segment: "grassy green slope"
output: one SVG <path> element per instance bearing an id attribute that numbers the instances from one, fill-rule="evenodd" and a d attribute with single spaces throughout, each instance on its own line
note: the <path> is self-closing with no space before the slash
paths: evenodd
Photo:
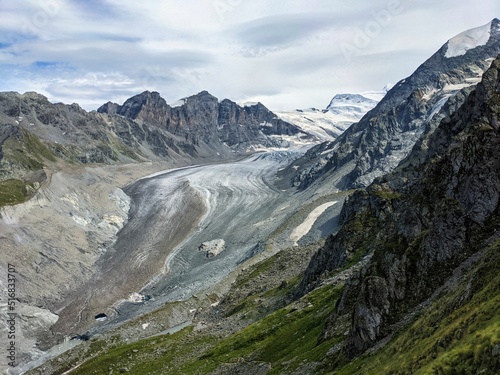
<path id="1" fill-rule="evenodd" d="M 347 363 L 341 351 L 330 352 L 334 346 L 342 342 L 344 327 L 340 327 L 337 335 L 326 341 L 319 340 L 325 323 L 341 293 L 342 286 L 324 285 L 314 290 L 303 298 L 271 313 L 231 335 L 224 337 L 190 327 L 176 334 L 150 338 L 131 344 L 119 344 L 77 368 L 72 374 L 108 374 L 112 371 L 126 371 L 130 374 L 199 374 L 218 373 L 222 374 L 243 373 L 288 374 L 295 373 L 320 374 L 496 374 L 496 369 L 500 368 L 500 275 L 497 268 L 500 263 L 500 240 L 491 245 L 472 270 L 460 279 L 458 285 L 441 295 L 410 324 L 379 350 Z M 270 259 L 257 266 L 241 280 L 246 282 L 270 267 Z M 268 296 L 284 293 L 279 287 L 266 292 Z"/>
<path id="2" fill-rule="evenodd" d="M 108 374 L 112 370 L 126 370 L 131 374 L 199 374 L 210 373 L 219 367 L 246 362 L 258 366 L 263 363 L 269 366 L 271 374 L 279 374 L 283 371 L 292 371 L 305 363 L 320 362 L 333 344 L 333 340 L 316 345 L 326 319 L 341 291 L 341 287 L 334 288 L 327 286 L 318 289 L 311 293 L 302 301 L 304 308 L 289 306 L 278 310 L 253 324 L 230 336 L 222 339 L 196 331 L 191 327 L 175 334 L 151 338 L 127 345 L 119 345 L 78 367 L 72 374 Z"/>
<path id="3" fill-rule="evenodd" d="M 330 367 L 331 373 L 340 374 L 451 374 L 498 374 L 500 370 L 500 241 L 496 241 L 488 250 L 481 260 L 454 291 L 445 294 L 438 298 L 415 322 L 405 329 L 382 349 L 373 354 L 361 357 L 337 371 Z"/>
<path id="4" fill-rule="evenodd" d="M 32 197 L 36 193 L 36 189 L 45 177 L 44 173 L 37 174 L 32 172 L 39 171 L 49 162 L 56 162 L 57 159 L 50 149 L 35 136 L 22 128 L 17 136 L 8 138 L 1 146 L 3 159 L 0 169 L 0 206 L 11 205 L 21 203 Z M 22 179 L 18 177 L 22 175 Z M 4 170 L 5 167 L 8 171 Z"/>

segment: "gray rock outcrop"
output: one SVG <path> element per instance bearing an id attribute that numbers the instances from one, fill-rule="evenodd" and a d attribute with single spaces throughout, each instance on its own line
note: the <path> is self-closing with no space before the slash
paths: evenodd
<path id="1" fill-rule="evenodd" d="M 333 327 L 338 316 L 352 315 L 351 325 L 344 351 L 349 359 L 357 356 L 391 333 L 391 326 L 434 293 L 462 262 L 499 239 L 500 197 L 500 160 L 498 156 L 500 133 L 497 125 L 500 114 L 500 57 L 484 75 L 482 81 L 454 114 L 442 120 L 433 134 L 417 144 L 412 152 L 393 173 L 376 179 L 370 186 L 353 194 L 347 201 L 341 214 L 343 226 L 337 235 L 331 237 L 312 259 L 301 285 L 301 294 L 315 287 L 333 270 L 341 268 L 357 256 L 373 255 L 366 267 L 349 281 L 324 333 L 328 337 L 328 326 Z"/>
<path id="2" fill-rule="evenodd" d="M 206 252 L 207 259 L 208 258 L 212 258 L 218 255 L 225 250 L 225 241 L 222 239 L 214 239 L 216 240 L 207 241 L 202 243 L 198 248 L 198 250 Z"/>
<path id="3" fill-rule="evenodd" d="M 208 145 L 219 147 L 223 145 L 237 151 L 246 151 L 252 147 L 285 147 L 289 145 L 282 140 L 279 136 L 299 136 L 306 139 L 311 138 L 299 128 L 280 119 L 260 103 L 250 106 L 242 107 L 227 99 L 220 101 L 206 91 L 183 99 L 182 105 L 173 107 L 169 106 L 159 93 L 146 91 L 129 99 L 121 107 L 117 104 L 107 103 L 99 108 L 98 112 L 112 115 L 116 114 L 133 120 L 141 124 L 149 124 L 182 138 L 196 146 L 204 143 Z"/>

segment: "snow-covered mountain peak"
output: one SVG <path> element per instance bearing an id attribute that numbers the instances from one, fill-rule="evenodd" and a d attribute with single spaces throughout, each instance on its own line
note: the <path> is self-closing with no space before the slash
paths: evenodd
<path id="1" fill-rule="evenodd" d="M 335 95 L 328 105 L 326 109 L 321 110 L 316 108 L 298 109 L 294 111 L 276 113 L 281 119 L 300 127 L 303 131 L 312 135 L 319 141 L 331 141 L 341 134 L 350 126 L 354 123 L 359 121 L 367 112 L 375 107 L 387 91 L 384 87 L 384 91 L 372 91 L 356 94 L 352 94 L 344 93 Z"/>
<path id="2" fill-rule="evenodd" d="M 490 38 L 492 29 L 492 25 L 494 21 L 492 21 L 485 25 L 465 31 L 450 39 L 447 44 L 447 49 L 445 57 L 450 58 L 464 55 L 468 50 L 481 46 L 485 45 Z"/>
<path id="3" fill-rule="evenodd" d="M 360 94 L 336 94 L 330 102 L 326 109 L 335 111 L 338 107 L 355 106 L 353 107 L 366 106 L 376 106 L 377 101 L 368 98 Z"/>

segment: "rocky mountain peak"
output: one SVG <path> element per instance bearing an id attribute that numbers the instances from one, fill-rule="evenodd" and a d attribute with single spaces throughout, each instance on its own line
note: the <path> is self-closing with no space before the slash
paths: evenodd
<path id="1" fill-rule="evenodd" d="M 483 46 L 491 42 L 494 43 L 500 35 L 500 21 L 496 18 L 487 24 L 482 26 L 465 31 L 452 38 L 446 43 L 445 48 L 446 49 L 445 56 L 446 58 L 450 58 L 464 55 L 468 51 L 480 46 Z"/>
<path id="2" fill-rule="evenodd" d="M 220 102 L 217 98 L 205 90 L 198 93 L 182 99 L 170 106 L 157 92 L 146 91 L 130 98 L 121 106 L 115 103 L 108 102 L 99 108 L 98 112 L 112 115 L 116 114 L 135 121 L 142 125 L 150 125 L 167 131 L 173 135 L 181 137 L 193 145 L 199 146 L 203 143 L 211 147 L 224 148 L 224 152 L 228 152 L 227 147 L 239 149 L 244 152 L 252 147 L 288 147 L 291 143 L 283 140 L 281 136 L 294 136 L 311 137 L 297 127 L 280 119 L 261 103 L 250 106 L 241 107 L 230 99 L 225 99 Z"/>
<path id="3" fill-rule="evenodd" d="M 328 179 L 330 184 L 339 189 L 367 186 L 375 178 L 391 171 L 405 158 L 422 135 L 433 131 L 444 117 L 449 116 L 451 111 L 461 104 L 500 52 L 500 40 L 499 21 L 495 19 L 483 29 L 491 29 L 488 40 L 460 54 L 457 49 L 454 57 L 446 57 L 449 41 L 445 44 L 410 76 L 400 81 L 390 89 L 377 106 L 349 128 L 334 142 L 325 147 L 317 147 L 318 153 L 313 150 L 302 160 L 295 161 L 290 167 L 281 172 L 281 176 L 295 186 L 305 188 L 319 180 Z"/>
<path id="4" fill-rule="evenodd" d="M 429 135 L 425 147 L 413 150 L 404 163 L 392 173 L 376 179 L 367 189 L 359 190 L 348 199 L 341 214 L 343 226 L 337 234 L 329 238 L 324 246 L 313 258 L 306 273 L 302 286 L 306 290 L 317 284 L 326 273 L 342 267 L 356 254 L 361 257 L 365 255 L 370 259 L 364 268 L 349 281 L 329 325 L 325 332 L 326 337 L 340 316 L 351 317 L 351 326 L 344 350 L 349 358 L 357 356 L 391 333 L 440 288 L 454 274 L 457 267 L 472 259 L 483 249 L 498 241 L 500 168 L 498 153 L 500 138 L 498 119 L 500 115 L 500 58 L 495 60 L 477 87 L 454 113 L 442 120 L 436 130 Z"/>
<path id="5" fill-rule="evenodd" d="M 217 98 L 209 93 L 208 91 L 204 90 L 203 91 L 185 98 L 186 102 L 192 101 L 209 102 L 217 102 L 218 104 L 218 98 Z"/>
<path id="6" fill-rule="evenodd" d="M 116 103 L 109 101 L 108 102 L 99 107 L 97 110 L 98 113 L 106 113 L 111 115 L 116 114 L 120 107 L 120 105 Z"/>
<path id="7" fill-rule="evenodd" d="M 160 116 L 164 116 L 168 106 L 165 100 L 160 95 L 158 92 L 143 91 L 145 92 L 134 96 L 126 100 L 124 104 L 119 109 L 117 113 L 128 118 L 135 119 L 142 117 L 142 120 L 148 120 L 154 111 L 156 117 Z M 162 112 L 161 114 L 157 112 Z"/>

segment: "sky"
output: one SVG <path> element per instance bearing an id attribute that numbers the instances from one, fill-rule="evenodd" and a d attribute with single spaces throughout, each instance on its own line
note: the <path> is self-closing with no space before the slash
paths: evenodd
<path id="1" fill-rule="evenodd" d="M 237 102 L 260 102 L 273 110 L 280 111 L 301 108 L 325 108 L 335 94 L 382 90 L 387 83 L 394 83 L 408 76 L 448 40 L 462 31 L 483 25 L 500 16 L 500 0 L 360 0 L 348 2 L 344 0 L 112 0 L 0 0 L 0 91 L 36 91 L 48 97 L 52 102 L 77 103 L 87 110 L 94 110 L 107 101 L 122 103 L 128 98 L 146 90 L 157 91 L 170 103 L 205 90 L 220 99 L 228 98 Z"/>

